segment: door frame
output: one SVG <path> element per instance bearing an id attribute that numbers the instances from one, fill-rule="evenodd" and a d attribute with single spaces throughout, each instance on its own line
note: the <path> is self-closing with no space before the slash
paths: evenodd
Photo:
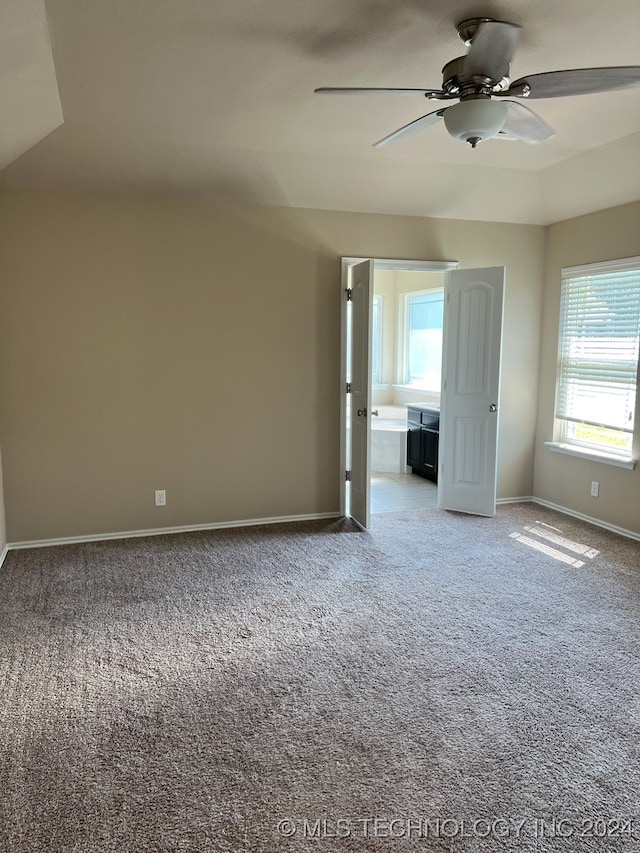
<path id="1" fill-rule="evenodd" d="M 410 259 L 393 259 L 362 256 L 342 256 L 341 260 L 340 301 L 341 310 L 340 323 L 340 371 L 339 379 L 340 399 L 340 433 L 339 472 L 340 491 L 339 496 L 339 509 L 342 516 L 346 516 L 347 498 L 347 484 L 346 480 L 347 460 L 346 388 L 347 352 L 347 307 L 346 292 L 349 281 L 349 270 L 351 266 L 369 260 L 374 263 L 374 273 L 379 270 L 437 272 L 446 272 L 460 268 L 459 261 L 430 261 Z"/>

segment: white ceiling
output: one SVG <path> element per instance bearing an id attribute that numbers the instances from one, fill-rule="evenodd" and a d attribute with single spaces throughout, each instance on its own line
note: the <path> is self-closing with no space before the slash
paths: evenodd
<path id="1" fill-rule="evenodd" d="M 609 65 L 640 65 L 640 3 L 636 0 L 447 0 L 178 0 L 45 0 L 53 57 L 64 121 L 62 125 L 47 39 L 43 0 L 0 0 L 4 22 L 0 39 L 0 108 L 11 131 L 0 137 L 0 183 L 6 186 L 119 190 L 220 196 L 258 203 L 412 215 L 545 224 L 640 198 L 640 90 L 529 102 L 558 134 L 540 146 L 491 139 L 474 149 L 449 137 L 442 123 L 388 147 L 374 150 L 370 143 L 437 106 L 421 97 L 359 96 L 329 97 L 312 94 L 317 86 L 441 87 L 443 64 L 466 50 L 454 29 L 459 20 L 482 14 L 522 26 L 521 41 L 512 66 L 512 79 L 541 71 Z"/>

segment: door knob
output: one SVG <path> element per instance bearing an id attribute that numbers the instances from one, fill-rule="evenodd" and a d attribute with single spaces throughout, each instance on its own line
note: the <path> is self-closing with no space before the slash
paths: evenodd
<path id="1" fill-rule="evenodd" d="M 488 407 L 488 411 L 493 413 L 497 411 L 497 405 L 495 404 L 490 404 Z"/>
<path id="2" fill-rule="evenodd" d="M 360 417 L 366 417 L 367 412 L 365 407 L 357 410 L 357 416 Z"/>
<path id="3" fill-rule="evenodd" d="M 379 416 L 379 411 L 377 410 L 372 410 L 371 415 L 376 417 Z"/>

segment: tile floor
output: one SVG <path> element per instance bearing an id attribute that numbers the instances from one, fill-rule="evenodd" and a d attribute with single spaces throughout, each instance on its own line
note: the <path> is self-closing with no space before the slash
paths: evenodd
<path id="1" fill-rule="evenodd" d="M 372 513 L 399 511 L 397 510 L 435 508 L 437 505 L 437 484 L 413 474 L 404 474 L 372 472 L 371 481 L 371 509 Z"/>

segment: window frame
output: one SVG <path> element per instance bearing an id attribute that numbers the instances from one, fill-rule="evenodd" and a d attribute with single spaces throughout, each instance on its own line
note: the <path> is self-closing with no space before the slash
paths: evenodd
<path id="1" fill-rule="evenodd" d="M 608 374 L 603 374 L 603 363 L 597 363 L 597 334 L 590 340 L 586 336 L 586 354 L 581 365 L 579 356 L 570 357 L 572 325 L 574 330 L 573 341 L 577 338 L 588 321 L 588 308 L 575 305 L 587 296 L 588 279 L 627 273 L 637 274 L 640 283 L 640 256 L 610 261 L 563 268 L 561 272 L 556 380 L 554 414 L 558 441 L 546 442 L 550 449 L 620 465 L 631 468 L 636 464 L 633 458 L 633 447 L 639 424 L 634 416 L 638 406 L 638 391 L 640 383 L 640 285 L 637 290 L 637 305 L 630 313 L 634 323 L 630 337 L 632 341 L 631 349 L 635 348 L 635 386 L 632 391 L 634 402 L 631 413 L 631 430 L 612 424 L 613 419 L 590 419 L 578 416 L 579 402 L 571 399 L 571 395 L 579 392 L 579 388 L 572 391 L 570 373 L 584 374 L 586 381 L 612 384 L 611 372 L 616 359 L 604 359 L 604 367 Z M 627 447 L 618 447 L 613 444 L 575 437 L 576 424 L 597 430 L 602 429 L 621 436 L 626 433 L 630 438 Z M 634 284 L 621 280 L 619 288 L 613 291 L 614 297 L 623 300 L 631 293 L 636 296 Z M 591 372 L 585 369 L 584 362 L 590 357 L 595 363 Z M 629 359 L 621 354 L 617 363 L 629 365 Z M 604 393 L 603 408 L 607 407 L 607 397 Z M 607 283 L 601 280 L 599 285 L 607 287 Z M 578 279 L 585 279 L 582 285 Z M 581 295 L 584 286 L 585 297 Z"/>
<path id="2" fill-rule="evenodd" d="M 443 315 L 444 311 L 445 287 L 435 287 L 401 293 L 402 305 L 402 310 L 398 312 L 400 321 L 399 340 L 400 349 L 398 363 L 401 372 L 397 384 L 406 389 L 433 394 L 441 394 L 441 385 L 437 388 L 430 388 L 413 384 L 409 381 L 409 377 L 410 303 L 412 298 L 423 296 L 441 296 L 443 304 Z"/>

